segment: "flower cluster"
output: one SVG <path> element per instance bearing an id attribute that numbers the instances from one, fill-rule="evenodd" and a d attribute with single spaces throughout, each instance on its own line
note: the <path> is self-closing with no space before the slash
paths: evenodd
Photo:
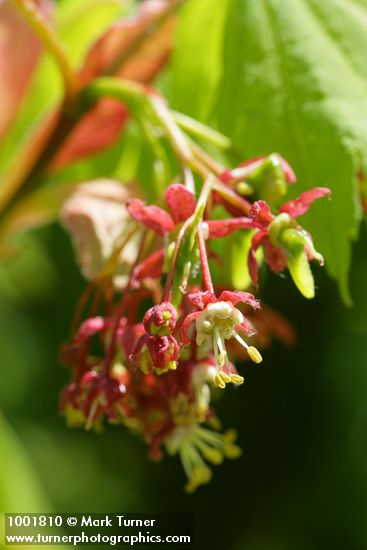
<path id="1" fill-rule="evenodd" d="M 315 249 L 311 237 L 295 220 L 309 209 L 313 201 L 330 193 L 326 188 L 312 189 L 272 211 L 295 176 L 287 163 L 278 154 L 248 162 L 232 171 L 226 170 L 205 180 L 197 197 L 187 186 L 174 182 L 167 189 L 164 197 L 167 209 L 157 205 L 147 205 L 139 198 L 130 198 L 126 205 L 135 241 L 135 255 L 121 289 L 114 284 L 115 274 L 101 264 L 105 255 L 95 250 L 93 255 L 99 259 L 98 278 L 92 280 L 78 307 L 75 334 L 61 349 L 61 360 L 71 368 L 72 380 L 62 393 L 61 409 L 69 425 L 101 430 L 105 421 L 122 425 L 139 434 L 147 442 L 152 459 L 160 459 L 164 453 L 179 455 L 187 478 L 186 490 L 190 492 L 211 479 L 212 471 L 209 464 L 218 465 L 225 458 L 234 459 L 241 455 L 234 430 L 220 433 L 220 423 L 211 404 L 212 396 L 229 385 L 240 386 L 244 379 L 235 366 L 235 359 L 247 359 L 258 365 L 263 359 L 257 347 L 266 347 L 274 337 L 291 344 L 294 340 L 293 330 L 281 316 L 265 306 L 261 308 L 259 300 L 246 289 L 225 288 L 213 281 L 211 263 L 219 261 L 210 241 L 227 237 L 237 231 L 249 232 L 251 240 L 248 256 L 243 255 L 243 270 L 247 266 L 255 291 L 259 280 L 259 264 L 263 262 L 275 273 L 288 269 L 296 284 L 305 296 L 312 297 L 315 290 L 309 264 L 314 258 L 322 264 L 322 257 Z M 64 222 L 70 228 L 79 228 L 77 202 L 70 199 L 73 223 Z M 114 231 L 116 241 L 120 243 L 115 258 L 121 258 L 124 240 Z M 80 315 L 89 303 L 87 319 L 80 323 Z M 85 202 L 79 216 L 86 217 Z M 119 214 L 127 232 L 126 217 Z M 93 246 L 98 248 L 99 240 L 92 239 Z M 261 246 L 264 250 L 263 256 L 257 252 Z M 99 210 L 99 224 L 104 214 Z M 70 209 L 64 208 L 64 218 Z"/>

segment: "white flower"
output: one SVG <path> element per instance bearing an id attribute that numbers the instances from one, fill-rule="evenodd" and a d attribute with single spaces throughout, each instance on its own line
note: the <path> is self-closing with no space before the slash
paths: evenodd
<path id="1" fill-rule="evenodd" d="M 223 388 L 230 382 L 237 384 L 243 383 L 243 377 L 232 373 L 225 345 L 225 341 L 233 337 L 246 349 L 250 357 L 255 363 L 259 363 L 262 359 L 260 354 L 256 348 L 248 345 L 236 331 L 236 326 L 241 325 L 244 321 L 243 313 L 228 301 L 216 301 L 218 302 L 209 303 L 196 319 L 196 341 L 199 346 L 204 343 L 208 336 L 212 338 L 216 370 L 215 383 L 218 387 Z M 226 364 L 227 372 L 222 371 Z"/>

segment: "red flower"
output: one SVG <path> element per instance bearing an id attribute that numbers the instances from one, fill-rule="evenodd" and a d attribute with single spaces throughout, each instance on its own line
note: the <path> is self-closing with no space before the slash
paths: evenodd
<path id="1" fill-rule="evenodd" d="M 296 177 L 292 169 L 286 160 L 281 155 L 274 153 L 268 157 L 264 156 L 256 157 L 240 164 L 240 166 L 231 170 L 227 170 L 221 174 L 220 178 L 224 183 L 228 183 L 232 181 L 240 181 L 245 179 L 249 176 L 266 161 L 270 159 L 273 164 L 277 164 L 282 169 L 285 179 L 288 184 L 292 184 L 296 182 Z"/>
<path id="2" fill-rule="evenodd" d="M 239 309 L 235 307 L 239 302 L 243 302 L 256 309 L 261 306 L 252 294 L 241 291 L 223 291 L 217 299 L 213 292 L 199 292 L 189 295 L 189 300 L 201 310 L 190 314 L 185 319 L 181 329 L 181 342 L 184 346 L 190 343 L 189 332 L 191 323 L 195 320 L 196 328 L 196 341 L 199 346 L 203 345 L 208 338 L 212 339 L 216 369 L 215 384 L 223 389 L 228 382 L 242 383 L 238 376 L 227 375 L 227 372 L 231 372 L 230 364 L 225 346 L 225 340 L 235 337 L 247 351 L 251 359 L 258 364 L 262 359 L 257 349 L 247 344 L 238 333 L 242 328 L 248 335 L 252 332 L 252 328 Z"/>
<path id="3" fill-rule="evenodd" d="M 195 199 L 193 194 L 180 184 L 172 184 L 167 189 L 165 195 L 165 199 L 169 209 L 170 213 L 157 206 L 145 205 L 140 199 L 132 199 L 128 201 L 128 210 L 131 216 L 137 221 L 155 232 L 162 237 L 173 230 L 176 225 L 186 220 L 195 211 Z"/>
<path id="4" fill-rule="evenodd" d="M 161 374 L 177 368 L 177 362 L 179 355 L 179 346 L 172 333 L 176 326 L 177 314 L 173 306 L 170 302 L 162 302 L 161 304 L 154 306 L 147 311 L 144 316 L 143 323 L 146 332 L 137 342 L 130 356 L 130 360 L 133 366 L 138 367 L 146 374 L 153 372 Z"/>
<path id="5" fill-rule="evenodd" d="M 311 237 L 301 226 L 296 223 L 295 219 L 303 215 L 315 200 L 331 193 L 327 188 L 316 187 L 303 193 L 297 198 L 284 204 L 279 209 L 276 216 L 272 214 L 267 203 L 261 200 L 254 203 L 251 209 L 250 216 L 252 220 L 252 227 L 258 230 L 252 239 L 252 243 L 248 259 L 249 271 L 253 282 L 257 285 L 258 281 L 258 265 L 256 257 L 256 251 L 260 246 L 264 246 L 265 260 L 272 271 L 281 273 L 287 266 L 298 287 L 306 297 L 313 297 L 313 278 L 311 283 L 310 274 L 304 264 L 316 258 L 322 265 L 324 259 L 315 249 Z"/>
<path id="6" fill-rule="evenodd" d="M 95 370 L 90 370 L 84 373 L 78 382 L 73 382 L 64 389 L 61 399 L 61 410 L 71 427 L 78 426 L 84 426 L 87 430 L 93 428 L 101 430 L 104 417 L 110 418 L 114 416 L 114 406 L 126 395 L 126 387 L 122 379 L 118 380 L 101 374 Z"/>
<path id="7" fill-rule="evenodd" d="M 194 195 L 181 184 L 172 184 L 166 189 L 165 198 L 169 211 L 168 212 L 159 207 L 152 205 L 146 205 L 139 199 L 132 199 L 128 201 L 127 208 L 132 218 L 142 224 L 148 229 L 153 230 L 158 236 L 163 237 L 171 233 L 194 213 L 196 204 Z M 213 239 L 225 237 L 241 228 L 252 228 L 253 224 L 252 219 L 245 217 L 239 217 L 221 220 L 206 220 L 203 224 L 204 233 L 206 238 Z M 139 281 L 146 277 L 157 278 L 161 276 L 163 267 L 164 257 L 164 250 L 161 249 L 155 252 L 135 268 L 134 273 L 134 281 Z"/>

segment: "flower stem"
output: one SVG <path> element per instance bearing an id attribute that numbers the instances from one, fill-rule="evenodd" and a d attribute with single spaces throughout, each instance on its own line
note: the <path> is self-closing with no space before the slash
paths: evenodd
<path id="1" fill-rule="evenodd" d="M 173 283 L 174 275 L 179 254 L 182 245 L 185 237 L 189 229 L 196 220 L 198 225 L 199 224 L 203 215 L 213 183 L 212 178 L 207 178 L 203 186 L 194 212 L 185 222 L 182 226 L 177 237 L 169 272 L 168 273 L 163 294 L 163 300 L 170 300 L 171 288 Z"/>
<path id="2" fill-rule="evenodd" d="M 109 77 L 101 77 L 94 80 L 83 92 L 84 97 L 86 101 L 94 101 L 102 97 L 112 97 L 125 103 L 134 113 L 139 112 L 144 105 L 150 110 L 152 117 L 160 124 L 166 135 L 173 151 L 180 162 L 183 171 L 187 168 L 193 169 L 204 178 L 208 176 L 210 171 L 204 163 L 193 154 L 192 146 L 190 141 L 181 130 L 175 120 L 173 115 L 160 95 L 149 87 L 136 82 L 125 79 Z"/>
<path id="3" fill-rule="evenodd" d="M 127 284 L 125 288 L 119 305 L 116 312 L 114 322 L 112 329 L 111 338 L 107 351 L 104 364 L 103 371 L 104 375 L 107 376 L 110 366 L 115 354 L 116 348 L 116 341 L 117 333 L 120 323 L 122 317 L 128 301 L 133 280 L 133 276 L 134 270 L 140 261 L 146 242 L 147 230 L 143 234 L 137 254 L 135 261 L 131 268 L 130 272 L 130 276 Z"/>
<path id="4" fill-rule="evenodd" d="M 70 63 L 66 53 L 57 35 L 51 27 L 41 10 L 37 8 L 36 3 L 26 0 L 11 0 L 18 11 L 26 20 L 32 28 L 46 49 L 50 52 L 59 68 L 63 80 L 65 92 L 65 100 L 67 104 L 72 104 L 77 96 L 79 91 L 79 83 L 78 78 Z"/>
<path id="5" fill-rule="evenodd" d="M 224 172 L 225 168 L 218 163 L 198 145 L 191 141 L 191 148 L 196 160 L 200 162 L 208 170 L 217 176 L 219 176 Z"/>
<path id="6" fill-rule="evenodd" d="M 230 204 L 237 208 L 247 216 L 248 216 L 251 209 L 251 204 L 245 199 L 239 195 L 233 190 L 229 187 L 218 181 L 213 183 L 213 190 L 215 191 Z"/>
<path id="7" fill-rule="evenodd" d="M 173 110 L 172 114 L 174 119 L 179 126 L 181 128 L 194 137 L 201 139 L 218 147 L 225 150 L 231 149 L 232 145 L 231 141 L 228 137 L 185 114 Z"/>
<path id="8" fill-rule="evenodd" d="M 210 272 L 207 253 L 201 222 L 197 229 L 197 237 L 199 250 L 200 258 L 202 273 L 202 277 L 205 289 L 209 292 L 214 293 L 214 288 Z"/>

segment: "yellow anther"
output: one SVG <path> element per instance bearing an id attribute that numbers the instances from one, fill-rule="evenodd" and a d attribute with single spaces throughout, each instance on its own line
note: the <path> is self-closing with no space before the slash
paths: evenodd
<path id="1" fill-rule="evenodd" d="M 228 429 L 223 435 L 224 440 L 228 443 L 232 443 L 236 441 L 237 439 L 237 433 L 235 429 Z"/>
<path id="2" fill-rule="evenodd" d="M 165 321 L 169 321 L 167 320 L 171 319 L 172 315 L 168 310 L 164 310 L 162 314 L 162 316 L 164 320 Z"/>
<path id="3" fill-rule="evenodd" d="M 157 375 L 161 375 L 171 370 L 176 370 L 177 368 L 177 364 L 175 361 L 171 361 L 167 363 L 164 368 L 155 368 L 153 369 L 154 371 Z"/>
<path id="4" fill-rule="evenodd" d="M 192 481 L 188 481 L 185 485 L 184 487 L 184 491 L 189 494 L 193 493 L 197 488 L 199 486 Z"/>
<path id="5" fill-rule="evenodd" d="M 208 447 L 204 449 L 203 449 L 202 453 L 205 459 L 212 463 L 213 464 L 218 465 L 222 463 L 223 461 L 223 453 L 218 449 L 212 447 Z"/>
<path id="6" fill-rule="evenodd" d="M 258 364 L 262 362 L 262 357 L 260 353 L 255 347 L 251 346 L 247 349 L 248 354 L 253 362 Z"/>
<path id="7" fill-rule="evenodd" d="M 210 426 L 210 427 L 217 431 L 221 430 L 222 428 L 222 424 L 218 417 L 214 416 L 210 418 L 205 422 Z"/>
<path id="8" fill-rule="evenodd" d="M 226 384 L 231 383 L 232 380 L 231 376 L 228 375 L 222 371 L 220 374 L 222 379 Z"/>
<path id="9" fill-rule="evenodd" d="M 225 457 L 229 459 L 235 459 L 241 456 L 242 452 L 242 450 L 239 446 L 232 443 L 228 443 L 224 445 L 224 449 L 223 449 Z"/>
<path id="10" fill-rule="evenodd" d="M 85 416 L 83 412 L 75 408 L 70 404 L 67 404 L 65 411 L 65 416 L 67 425 L 69 428 L 82 427 L 85 421 Z"/>
<path id="11" fill-rule="evenodd" d="M 231 381 L 235 384 L 239 384 L 237 385 L 243 384 L 244 380 L 245 379 L 241 376 L 236 374 L 231 374 L 230 379 L 231 377 Z"/>
<path id="12" fill-rule="evenodd" d="M 218 387 L 222 389 L 224 389 L 226 386 L 226 384 L 223 379 L 220 373 L 217 373 L 214 380 L 214 384 Z"/>
<path id="13" fill-rule="evenodd" d="M 112 367 L 110 371 L 110 377 L 118 381 L 123 377 L 127 370 L 125 366 L 120 363 L 115 363 Z"/>
<path id="14" fill-rule="evenodd" d="M 197 485 L 209 483 L 212 477 L 212 472 L 210 468 L 204 464 L 195 467 L 193 471 L 193 480 Z"/>
<path id="15" fill-rule="evenodd" d="M 142 431 L 143 427 L 142 423 L 139 419 L 132 417 L 128 417 L 123 420 L 125 426 L 131 429 L 139 431 Z"/>

